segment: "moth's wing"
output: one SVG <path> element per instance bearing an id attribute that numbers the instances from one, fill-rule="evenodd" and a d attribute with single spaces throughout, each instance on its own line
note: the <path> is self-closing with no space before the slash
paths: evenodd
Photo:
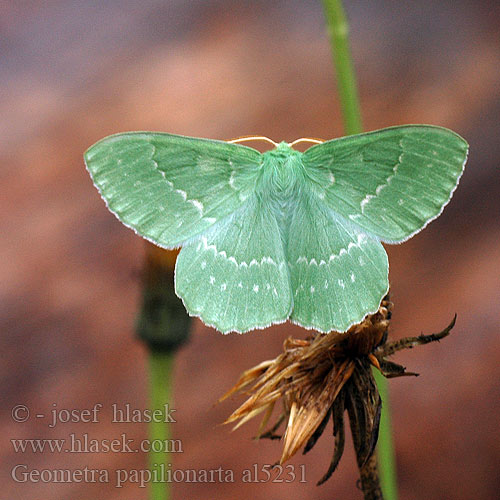
<path id="1" fill-rule="evenodd" d="M 347 330 L 350 326 L 361 321 L 366 315 L 377 310 L 383 297 L 388 292 L 388 261 L 386 252 L 378 239 L 369 236 L 343 218 L 338 216 L 318 198 L 316 194 L 304 189 L 291 220 L 287 252 L 291 279 L 294 307 L 290 319 L 306 328 L 313 328 L 323 332 L 334 330 L 342 332 Z"/>
<path id="2" fill-rule="evenodd" d="M 310 177 L 314 182 L 318 196 L 335 212 L 386 242 L 400 242 L 408 239 L 440 214 L 450 199 L 464 169 L 468 151 L 468 145 L 465 140 L 450 130 L 421 124 L 389 128 L 373 132 L 336 139 L 309 148 L 303 155 L 303 162 Z"/>
<path id="3" fill-rule="evenodd" d="M 92 178 L 110 210 L 125 224 L 144 237 L 163 247 L 171 248 L 200 233 L 240 207 L 253 192 L 262 154 L 252 148 L 220 141 L 192 138 L 162 133 L 138 132 L 113 135 L 100 141 L 85 152 L 85 162 Z"/>
<path id="4" fill-rule="evenodd" d="M 257 328 L 264 328 L 274 323 L 283 322 L 289 317 L 292 305 L 289 276 L 279 228 L 275 218 L 269 210 L 269 206 L 253 196 L 237 211 L 183 247 L 177 259 L 175 281 L 176 292 L 182 299 L 186 308 L 191 315 L 199 316 L 206 324 L 213 326 L 224 333 L 231 331 L 243 332 Z"/>

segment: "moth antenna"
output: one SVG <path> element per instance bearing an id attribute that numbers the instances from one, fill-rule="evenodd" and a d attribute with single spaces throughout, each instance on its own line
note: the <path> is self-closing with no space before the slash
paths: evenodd
<path id="1" fill-rule="evenodd" d="M 279 145 L 274 141 L 264 136 L 242 136 L 242 137 L 235 139 L 227 141 L 229 143 L 238 143 L 252 141 L 256 141 L 260 140 L 265 141 L 272 144 L 276 147 Z"/>
<path id="2" fill-rule="evenodd" d="M 326 141 L 323 140 L 314 138 L 299 138 L 288 145 L 292 147 L 295 145 L 301 142 L 308 142 L 316 144 L 320 144 Z"/>

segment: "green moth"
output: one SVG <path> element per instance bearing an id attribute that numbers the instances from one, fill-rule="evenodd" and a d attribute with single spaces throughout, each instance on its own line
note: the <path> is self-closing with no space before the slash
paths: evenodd
<path id="1" fill-rule="evenodd" d="M 85 162 L 95 184 L 109 208 L 122 222 L 145 238 L 164 248 L 182 247 L 176 263 L 175 288 L 188 312 L 224 333 L 232 331 L 244 332 L 289 320 L 302 326 L 323 332 L 344 331 L 378 309 L 381 300 L 388 290 L 388 258 L 381 242 L 398 243 L 407 240 L 440 214 L 455 190 L 466 161 L 468 149 L 466 141 L 452 131 L 434 126 L 410 125 L 389 128 L 317 143 L 301 153 L 284 141 L 265 153 L 237 143 L 150 132 L 123 133 L 104 138 L 85 152 Z"/>

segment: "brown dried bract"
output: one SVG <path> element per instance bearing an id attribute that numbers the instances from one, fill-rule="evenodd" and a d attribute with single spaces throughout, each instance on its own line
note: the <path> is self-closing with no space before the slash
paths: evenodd
<path id="1" fill-rule="evenodd" d="M 361 323 L 353 326 L 345 333 L 318 334 L 303 340 L 289 337 L 284 342 L 283 353 L 273 360 L 266 361 L 244 372 L 234 387 L 220 399 L 224 400 L 235 393 L 245 391 L 250 397 L 229 416 L 225 423 L 237 422 L 235 429 L 259 414 L 264 414 L 257 437 L 276 439 L 282 437 L 276 432 L 286 420 L 286 426 L 283 438 L 284 443 L 280 463 L 284 462 L 302 448 L 305 454 L 313 447 L 324 430 L 330 418 L 333 420 L 335 445 L 332 461 L 327 472 L 318 484 L 322 483 L 330 477 L 339 463 L 344 447 L 344 410 L 348 412 L 358 464 L 361 468 L 371 456 L 376 445 L 381 409 L 381 401 L 371 369 L 373 365 L 387 377 L 392 377 L 415 374 L 406 372 L 405 368 L 385 359 L 399 350 L 441 339 L 448 334 L 455 322 L 455 317 L 446 329 L 438 334 L 408 338 L 393 342 L 386 342 L 392 304 L 386 297 L 382 302 L 378 312 L 365 318 Z M 282 403 L 282 409 L 274 425 L 266 429 L 278 401 Z"/>

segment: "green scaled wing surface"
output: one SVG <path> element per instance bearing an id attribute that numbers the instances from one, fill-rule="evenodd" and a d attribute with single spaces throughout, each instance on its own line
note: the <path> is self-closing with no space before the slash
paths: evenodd
<path id="1" fill-rule="evenodd" d="M 242 332 L 288 320 L 292 305 L 288 269 L 276 219 L 256 196 L 255 187 L 263 156 L 254 149 L 230 143 L 158 133 L 121 133 L 104 139 L 92 146 L 85 154 L 85 162 L 95 184 L 110 210 L 125 224 L 147 239 L 165 248 L 182 247 L 176 263 L 175 286 L 189 313 L 223 332 L 236 331 Z"/>
<path id="2" fill-rule="evenodd" d="M 354 323 L 358 322 L 368 313 L 375 312 L 378 308 L 381 300 L 388 290 L 388 262 L 387 255 L 380 241 L 366 234 L 347 220 L 337 215 L 312 191 L 308 192 L 304 192 L 297 205 L 291 221 L 288 255 L 294 305 L 291 320 L 302 326 L 324 332 L 332 330 L 345 331 Z"/>
<path id="3" fill-rule="evenodd" d="M 143 132 L 133 132 L 110 136 L 93 145 L 85 154 L 85 161 L 91 177 L 110 210 L 125 224 L 147 239 L 165 248 L 176 248 L 190 238 L 206 230 L 215 223 L 238 209 L 253 192 L 261 154 L 253 149 L 220 141 L 192 138 L 162 133 Z"/>
<path id="4" fill-rule="evenodd" d="M 176 264 L 176 292 L 181 296 L 188 311 L 202 318 L 204 322 L 224 332 L 233 330 L 243 332 L 256 328 L 264 328 L 274 323 L 283 322 L 289 317 L 292 305 L 288 267 L 277 221 L 262 201 L 254 195 L 243 207 L 214 227 L 195 242 L 182 248 Z"/>
<path id="5" fill-rule="evenodd" d="M 312 176 L 321 186 L 320 194 L 327 205 L 337 214 L 350 221 L 355 225 L 385 242 L 392 243 L 402 242 L 414 235 L 439 215 L 450 199 L 463 171 L 467 157 L 468 145 L 460 136 L 445 128 L 423 125 L 407 125 L 331 140 L 310 148 L 304 153 L 303 160 L 305 166 Z"/>
<path id="6" fill-rule="evenodd" d="M 111 211 L 125 224 L 144 237 L 165 248 L 182 247 L 176 266 L 175 286 L 188 311 L 223 332 L 236 331 L 243 332 L 290 319 L 302 326 L 325 332 L 332 330 L 344 331 L 377 309 L 388 288 L 388 260 L 381 242 L 401 242 L 410 237 L 439 215 L 453 193 L 464 167 L 468 146 L 462 138 L 447 129 L 416 125 L 391 128 L 329 141 L 312 147 L 302 154 L 283 142 L 266 154 L 237 144 L 158 133 L 126 133 L 108 137 L 91 147 L 84 155 L 88 170 Z"/>

